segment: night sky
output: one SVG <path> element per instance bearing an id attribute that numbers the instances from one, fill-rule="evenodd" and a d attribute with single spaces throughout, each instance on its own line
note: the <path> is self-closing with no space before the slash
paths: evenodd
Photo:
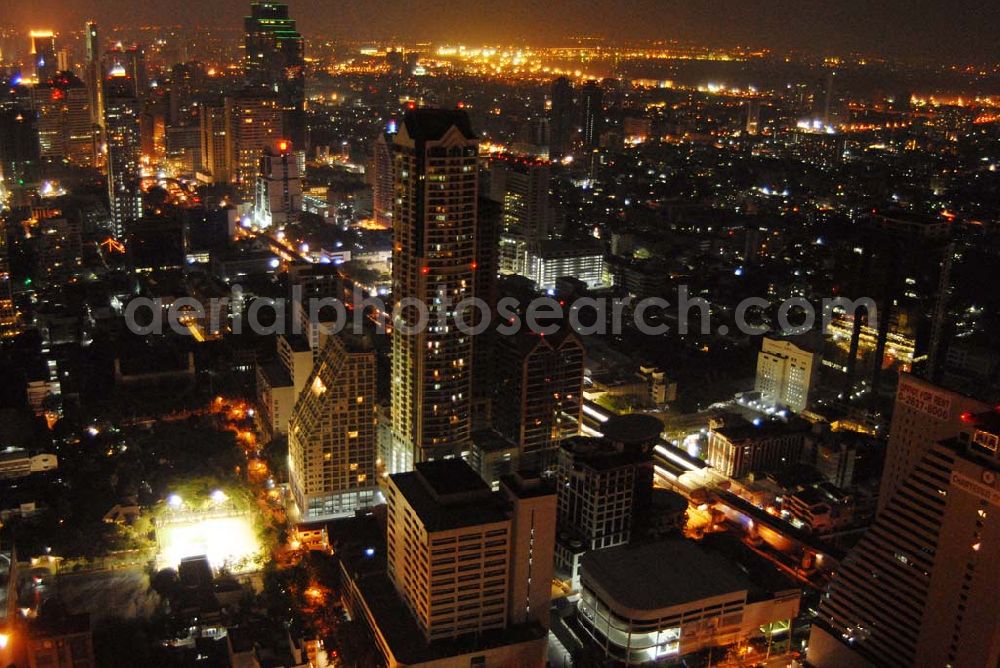
<path id="1" fill-rule="evenodd" d="M 332 37 L 397 37 L 407 40 L 459 40 L 469 43 L 513 41 L 552 45 L 564 43 L 567 36 L 586 35 L 614 38 L 660 38 L 690 40 L 718 46 L 741 44 L 778 49 L 807 49 L 840 54 L 850 51 L 904 57 L 930 56 L 956 63 L 971 59 L 982 62 L 1000 62 L 1000 3 L 995 0 L 828 0 L 628 0 L 483 0 L 442 2 L 427 0 L 290 0 L 291 11 L 307 35 L 325 31 Z M 244 0 L 123 0 L 0 0 L 0 22 L 23 28 L 35 26 L 75 27 L 86 18 L 96 18 L 100 23 L 206 23 L 238 27 L 249 3 Z"/>

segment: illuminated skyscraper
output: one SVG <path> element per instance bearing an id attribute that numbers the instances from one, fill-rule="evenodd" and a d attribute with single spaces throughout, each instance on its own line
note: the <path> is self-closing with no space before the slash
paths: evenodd
<path id="1" fill-rule="evenodd" d="M 581 91 L 580 103 L 581 121 L 584 147 L 595 148 L 600 145 L 600 136 L 603 129 L 604 120 L 603 91 L 599 83 L 595 81 L 585 83 Z"/>
<path id="2" fill-rule="evenodd" d="M 289 477 L 294 498 L 303 519 L 353 514 L 356 509 L 372 505 L 376 490 L 376 356 L 370 340 L 360 336 L 342 333 L 329 338 L 295 406 L 289 425 Z"/>
<path id="3" fill-rule="evenodd" d="M 141 101 L 145 98 L 149 88 L 148 77 L 146 66 L 146 56 L 144 46 L 135 44 L 127 47 L 118 42 L 113 49 L 105 53 L 103 66 L 105 72 L 117 67 L 121 67 L 134 84 L 135 97 Z"/>
<path id="4" fill-rule="evenodd" d="M 817 668 L 864 667 L 957 666 L 994 667 L 1000 662 L 1000 619 L 995 612 L 1000 585 L 1000 571 L 994 562 L 1000 551 L 1000 411 L 990 410 L 980 414 L 961 413 L 958 429 L 949 437 L 926 448 L 897 484 L 871 526 L 840 566 L 825 597 L 820 599 L 819 614 L 811 630 L 808 659 Z M 905 413 L 892 421 L 909 419 Z"/>
<path id="5" fill-rule="evenodd" d="M 53 160 L 65 160 L 77 166 L 91 167 L 95 164 L 96 139 L 91 110 L 91 95 L 82 81 L 68 72 L 61 72 L 49 79 L 47 83 L 36 85 L 32 90 L 33 105 L 36 113 L 41 157 Z"/>
<path id="6" fill-rule="evenodd" d="M 47 81 L 58 72 L 58 59 L 54 32 L 50 30 L 32 30 L 29 34 L 31 42 L 30 50 L 35 77 L 38 82 Z"/>
<path id="7" fill-rule="evenodd" d="M 264 153 L 260 160 L 254 204 L 254 221 L 259 227 L 266 228 L 275 225 L 281 226 L 297 220 L 302 210 L 302 176 L 299 171 L 299 154 L 292 151 L 291 142 L 282 139 L 275 142 Z"/>
<path id="8" fill-rule="evenodd" d="M 226 106 L 221 103 L 200 105 L 199 121 L 200 125 L 201 168 L 210 175 L 213 183 L 228 183 L 231 178 L 231 169 L 230 156 L 227 137 L 227 124 Z"/>
<path id="9" fill-rule="evenodd" d="M 305 146 L 304 108 L 305 84 L 304 40 L 296 28 L 295 20 L 289 18 L 288 6 L 282 3 L 266 2 L 251 3 L 251 15 L 244 18 L 245 34 L 245 69 L 247 86 L 253 88 L 262 88 L 279 96 L 286 120 L 286 133 L 297 146 Z"/>
<path id="10" fill-rule="evenodd" d="M 879 493 L 879 510 L 883 509 L 893 497 L 898 488 L 917 464 L 937 442 L 955 435 L 962 426 L 962 416 L 969 413 L 978 413 L 988 410 L 988 405 L 981 401 L 943 388 L 909 374 L 900 374 L 888 440 L 888 444 Z"/>
<path id="11" fill-rule="evenodd" d="M 467 446 L 471 423 L 471 407 L 473 338 L 455 327 L 455 307 L 461 300 L 474 296 L 476 256 L 478 141 L 465 111 L 417 108 L 407 114 L 394 142 L 394 176 L 397 194 L 393 218 L 393 296 L 396 304 L 392 342 L 391 406 L 393 441 L 391 461 L 385 462 L 390 472 L 410 470 L 416 462 L 448 456 L 460 456 Z M 430 319 L 421 327 L 420 307 L 410 301 L 415 300 L 428 309 Z"/>
<path id="12" fill-rule="evenodd" d="M 84 71 L 85 81 L 90 97 L 91 120 L 93 125 L 103 127 L 104 120 L 102 75 L 100 41 L 97 23 L 89 20 L 85 25 L 85 58 Z"/>
<path id="13" fill-rule="evenodd" d="M 142 214 L 142 201 L 139 189 L 140 169 L 140 136 L 139 115 L 140 107 L 135 79 L 120 64 L 111 69 L 104 81 L 106 144 L 107 148 L 107 175 L 109 198 L 114 235 L 121 239 L 129 223 L 140 218 Z"/>
<path id="14" fill-rule="evenodd" d="M 275 96 L 264 93 L 247 92 L 236 96 L 226 99 L 226 116 L 227 128 L 225 135 L 228 145 L 229 162 L 231 174 L 241 198 L 245 201 L 253 200 L 260 160 L 266 149 L 282 136 L 282 113 L 278 100 Z"/>
<path id="15" fill-rule="evenodd" d="M 372 164 L 373 216 L 377 223 L 386 227 L 391 226 L 394 195 L 394 184 L 392 168 L 393 164 L 392 154 L 393 134 L 386 132 L 380 134 L 373 146 Z"/>
<path id="16" fill-rule="evenodd" d="M 503 210 L 500 237 L 500 272 L 527 275 L 529 251 L 536 250 L 540 242 L 548 238 L 552 214 L 549 198 L 550 165 L 547 160 L 524 156 L 499 155 L 492 160 L 490 172 L 490 198 L 503 204 Z"/>
<path id="17" fill-rule="evenodd" d="M 814 383 L 819 371 L 820 355 L 807 347 L 803 342 L 767 337 L 762 339 L 762 348 L 758 355 L 755 390 L 761 393 L 762 399 L 772 405 L 785 406 L 798 414 L 807 408 Z"/>

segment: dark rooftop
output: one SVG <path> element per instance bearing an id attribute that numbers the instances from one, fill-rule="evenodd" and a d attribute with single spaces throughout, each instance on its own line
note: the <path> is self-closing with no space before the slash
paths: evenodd
<path id="1" fill-rule="evenodd" d="M 714 430 L 730 441 L 739 441 L 751 439 L 769 438 L 809 431 L 810 425 L 805 421 L 799 418 L 792 418 L 787 422 L 776 420 L 764 420 L 760 424 L 748 423 L 720 427 Z"/>
<path id="2" fill-rule="evenodd" d="M 504 503 L 499 494 L 493 493 L 483 480 L 461 459 L 453 459 L 419 463 L 413 472 L 394 474 L 390 478 L 413 508 L 428 531 L 437 531 L 480 524 L 501 522 L 507 520 Z"/>
<path id="3" fill-rule="evenodd" d="M 663 422 L 654 416 L 638 413 L 614 415 L 601 425 L 600 430 L 606 438 L 614 442 L 629 444 L 643 444 L 657 442 L 663 430 Z"/>
<path id="4" fill-rule="evenodd" d="M 583 583 L 594 585 L 622 606 L 637 610 L 658 610 L 713 597 L 748 591 L 753 586 L 736 565 L 716 554 L 708 552 L 690 540 L 668 540 L 638 545 L 630 545 L 593 551 L 583 556 L 581 566 Z"/>
<path id="5" fill-rule="evenodd" d="M 293 380 L 283 365 L 276 361 L 271 361 L 261 365 L 261 371 L 267 381 L 269 386 L 273 388 L 280 387 L 291 387 L 293 384 Z"/>
<path id="6" fill-rule="evenodd" d="M 456 126 L 466 139 L 477 139 L 466 111 L 451 109 L 420 108 L 409 111 L 405 116 L 403 122 L 409 137 L 416 141 L 433 141 L 441 139 L 451 127 Z"/>
<path id="7" fill-rule="evenodd" d="M 436 496 L 441 497 L 457 494 L 466 494 L 472 492 L 489 491 L 489 487 L 475 471 L 463 460 L 457 458 L 417 463 L 415 469 Z"/>

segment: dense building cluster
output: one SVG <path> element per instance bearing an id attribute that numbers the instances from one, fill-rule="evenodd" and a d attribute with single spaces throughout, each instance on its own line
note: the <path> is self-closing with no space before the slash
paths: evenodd
<path id="1" fill-rule="evenodd" d="M 567 45 L 502 47 L 331 39 L 281 3 L 260 0 L 227 27 L 98 25 L 59 30 L 0 25 L 0 372 L 0 664 L 7 666 L 424 666 L 756 665 L 993 667 L 1000 663 L 1000 569 L 1000 293 L 993 289 L 1000 250 L 1000 71 L 993 65 L 889 61 L 876 54 L 837 57 L 691 44 L 566 38 Z"/>

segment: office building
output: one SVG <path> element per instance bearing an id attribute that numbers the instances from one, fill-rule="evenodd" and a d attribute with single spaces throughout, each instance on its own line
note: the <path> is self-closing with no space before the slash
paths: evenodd
<path id="1" fill-rule="evenodd" d="M 605 256 L 603 243 L 595 239 L 572 240 L 554 240 L 542 241 L 537 248 L 528 253 L 526 276 L 534 281 L 538 290 L 550 290 L 555 288 L 557 280 L 562 277 L 571 277 L 584 282 L 591 289 L 603 287 L 607 284 L 605 276 Z"/>
<path id="2" fill-rule="evenodd" d="M 640 451 L 614 444 L 604 439 L 578 436 L 560 442 L 557 455 L 556 474 L 558 497 L 558 531 L 556 545 L 556 566 L 558 571 L 570 580 L 574 589 L 579 587 L 580 558 L 587 552 L 625 544 L 631 540 L 634 522 L 634 503 L 637 492 L 651 494 L 652 482 L 650 475 L 648 493 L 636 482 L 648 478 L 641 469 L 648 463 L 651 472 L 651 456 Z"/>
<path id="3" fill-rule="evenodd" d="M 371 180 L 373 192 L 373 218 L 378 225 L 387 228 L 391 228 L 394 196 L 393 159 L 392 155 L 393 133 L 380 133 L 373 146 Z"/>
<path id="4" fill-rule="evenodd" d="M 646 665 L 670 661 L 711 648 L 732 645 L 779 632 L 787 632 L 799 611 L 801 592 L 792 580 L 785 583 L 769 578 L 748 576 L 740 565 L 690 540 L 674 539 L 665 541 L 617 547 L 584 555 L 581 570 L 582 591 L 577 610 L 577 618 L 584 631 L 610 662 L 620 665 Z"/>
<path id="5" fill-rule="evenodd" d="M 361 508 L 372 505 L 376 492 L 376 356 L 371 341 L 363 336 L 342 333 L 328 338 L 318 361 L 296 403 L 289 425 L 289 477 L 291 490 L 301 517 L 307 521 L 325 517 L 349 515 Z"/>
<path id="6" fill-rule="evenodd" d="M 478 142 L 464 110 L 416 109 L 407 114 L 394 141 L 394 176 L 398 195 L 393 214 L 393 250 L 392 267 L 394 310 L 391 383 L 394 454 L 388 465 L 390 471 L 407 471 L 418 461 L 461 454 L 467 447 L 471 423 L 473 337 L 455 326 L 456 305 L 475 294 Z M 429 308 L 429 325 L 420 327 L 420 309 L 410 301 L 415 300 Z M 443 317 L 447 324 L 434 324 Z"/>
<path id="7" fill-rule="evenodd" d="M 306 146 L 304 109 L 305 95 L 305 75 L 304 42 L 302 35 L 296 30 L 296 22 L 290 16 L 287 4 L 271 2 L 256 2 L 251 4 L 251 15 L 244 18 L 245 38 L 245 75 L 248 88 L 263 90 L 277 95 L 285 121 L 284 132 L 296 146 Z"/>
<path id="8" fill-rule="evenodd" d="M 121 66 L 134 84 L 135 95 L 141 101 L 145 100 L 149 87 L 148 75 L 146 65 L 146 54 L 145 49 L 142 45 L 134 44 L 127 46 L 117 43 L 113 48 L 104 54 L 104 72 Z"/>
<path id="9" fill-rule="evenodd" d="M 943 388 L 910 374 L 900 374 L 889 433 L 888 444 L 879 493 L 879 510 L 883 509 L 894 496 L 898 487 L 937 442 L 955 435 L 962 428 L 962 415 L 979 413 L 988 410 L 989 406 L 981 401 Z"/>
<path id="10" fill-rule="evenodd" d="M 0 339 L 16 335 L 19 329 L 19 316 L 13 301 L 12 282 L 10 271 L 6 222 L 0 219 Z"/>
<path id="11" fill-rule="evenodd" d="M 740 479 L 752 474 L 759 475 L 774 472 L 799 462 L 802 454 L 808 423 L 794 417 L 790 422 L 756 420 L 752 423 L 742 420 L 721 426 L 714 426 L 709 430 L 707 463 L 726 477 Z"/>
<path id="12" fill-rule="evenodd" d="M 600 144 L 600 138 L 604 124 L 603 90 L 597 81 L 589 81 L 581 88 L 580 107 L 583 144 L 585 148 L 597 148 Z"/>
<path id="13" fill-rule="evenodd" d="M 225 104 L 220 103 L 207 103 L 200 105 L 199 121 L 200 141 L 200 167 L 201 171 L 211 183 L 229 183 L 232 177 L 229 147 L 227 137 L 227 131 L 231 125 L 227 121 L 227 108 Z"/>
<path id="14" fill-rule="evenodd" d="M 1000 487 L 997 482 L 1000 472 L 1000 412 L 994 409 L 976 414 L 965 412 L 952 436 L 923 448 L 915 463 L 897 482 L 873 523 L 839 567 L 820 606 L 810 637 L 808 659 L 817 668 L 838 667 L 971 666 L 994 667 L 1000 662 L 1000 621 L 996 614 L 996 601 L 1000 586 L 1000 569 L 996 568 L 995 557 L 1000 551 Z M 902 447 L 898 438 L 889 448 Z"/>
<path id="15" fill-rule="evenodd" d="M 302 175 L 299 170 L 300 154 L 292 150 L 292 146 L 289 141 L 281 139 L 274 142 L 264 153 L 260 160 L 256 188 L 253 218 L 254 224 L 261 228 L 280 227 L 298 220 L 302 211 Z"/>
<path id="16" fill-rule="evenodd" d="M 778 339 L 766 336 L 762 340 L 762 348 L 758 355 L 755 386 L 755 390 L 761 394 L 761 400 L 772 406 L 783 406 L 796 413 L 800 413 L 808 407 L 811 392 L 819 372 L 820 362 L 820 354 L 812 350 L 807 344 L 787 339 Z"/>
<path id="17" fill-rule="evenodd" d="M 571 152 L 575 125 L 574 93 L 572 84 L 566 77 L 560 77 L 553 81 L 550 92 L 549 129 L 549 156 L 554 160 L 560 159 L 565 155 Z"/>
<path id="18" fill-rule="evenodd" d="M 50 30 L 31 30 L 29 34 L 30 42 L 30 51 L 35 81 L 40 83 L 45 82 L 57 74 L 59 67 L 55 34 Z"/>
<path id="19" fill-rule="evenodd" d="M 101 128 L 103 128 L 104 121 L 103 84 L 103 72 L 101 56 L 101 47 L 98 26 L 93 20 L 85 23 L 84 32 L 85 57 L 83 69 L 83 74 L 89 97 L 91 116 L 91 121 L 96 137 L 100 140 L 102 136 Z"/>
<path id="20" fill-rule="evenodd" d="M 867 355 L 872 402 L 879 394 L 885 370 L 895 365 L 902 371 L 913 371 L 934 382 L 946 358 L 947 306 L 954 249 L 951 223 L 939 217 L 921 216 L 906 212 L 889 211 L 884 213 L 873 213 L 862 220 L 857 233 L 855 265 L 843 268 L 852 279 L 848 288 L 850 293 L 869 297 L 877 306 L 877 323 L 868 323 L 863 316 L 864 308 L 857 314 L 846 314 L 851 321 L 850 342 L 844 389 L 850 394 L 859 375 L 859 363 Z M 902 342 L 911 349 L 897 365 L 900 354 L 893 349 Z"/>
<path id="21" fill-rule="evenodd" d="M 413 472 L 390 475 L 386 482 L 387 520 L 386 545 L 370 540 L 359 550 L 340 549 L 346 601 L 354 616 L 365 621 L 385 665 L 390 667 L 452 665 L 543 667 L 546 662 L 546 640 L 551 594 L 552 544 L 554 534 L 555 494 L 551 484 L 531 473 L 519 472 L 502 477 L 499 491 L 494 492 L 460 459 L 419 462 Z"/>
<path id="22" fill-rule="evenodd" d="M 27 87 L 15 86 L 10 88 L 4 88 L 4 96 L 0 100 L 0 176 L 4 189 L 10 191 L 36 180 L 40 158 L 36 119 L 31 106 Z"/>
<path id="23" fill-rule="evenodd" d="M 66 161 L 76 166 L 91 167 L 95 165 L 96 144 L 97 140 L 91 112 L 91 96 L 84 83 L 70 72 L 61 72 L 32 88 L 32 103 L 35 111 L 41 158 L 51 161 Z"/>
<path id="24" fill-rule="evenodd" d="M 500 272 L 527 275 L 529 250 L 535 250 L 541 241 L 548 239 L 552 216 L 549 198 L 550 167 L 547 159 L 501 154 L 491 160 L 490 167 L 490 198 L 502 204 L 503 209 L 500 233 Z"/>
<path id="25" fill-rule="evenodd" d="M 245 92 L 226 99 L 226 123 L 225 138 L 227 142 L 228 163 L 231 177 L 236 186 L 238 194 L 243 201 L 253 201 L 255 192 L 260 161 L 266 150 L 282 137 L 282 111 L 278 100 L 273 94 Z"/>
<path id="26" fill-rule="evenodd" d="M 500 492 L 507 499 L 511 519 L 510 542 L 511 549 L 508 612 L 508 625 L 534 623 L 548 629 L 554 562 L 557 499 L 554 484 L 522 469 L 500 477 Z"/>
<path id="27" fill-rule="evenodd" d="M 579 434 L 582 417 L 584 366 L 585 352 L 582 339 L 567 326 L 554 335 L 540 336 L 529 331 L 497 336 L 493 407 L 493 423 L 497 431 L 518 446 L 519 466 L 542 469 L 553 463 L 560 440 Z"/>
<path id="28" fill-rule="evenodd" d="M 277 340 L 277 359 L 256 365 L 256 385 L 259 422 L 262 433 L 270 438 L 288 433 L 288 426 L 295 405 L 314 367 L 317 358 L 304 336 L 294 335 L 278 335 Z"/>
<path id="29" fill-rule="evenodd" d="M 411 612 L 428 643 L 533 622 L 546 627 L 550 595 L 552 543 L 555 532 L 555 497 L 553 488 L 530 474 L 513 474 L 502 479 L 501 492 L 492 492 L 477 474 L 461 459 L 418 463 L 414 472 L 389 475 L 387 486 L 388 526 L 387 549 L 390 579 Z"/>
<path id="30" fill-rule="evenodd" d="M 112 68 L 104 80 L 106 156 L 108 190 L 114 235 L 118 238 L 123 238 L 128 225 L 142 216 L 142 201 L 139 188 L 140 170 L 140 146 L 139 105 L 136 82 L 120 64 Z"/>

